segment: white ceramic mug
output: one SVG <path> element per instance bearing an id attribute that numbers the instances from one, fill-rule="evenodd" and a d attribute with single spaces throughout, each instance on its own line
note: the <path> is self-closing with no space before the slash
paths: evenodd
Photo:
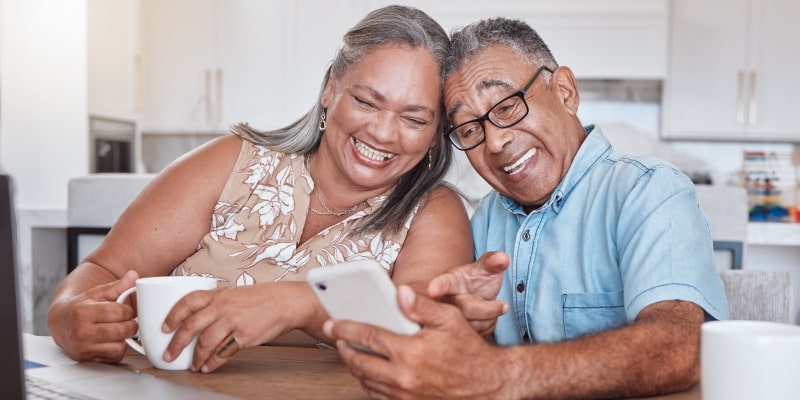
<path id="1" fill-rule="evenodd" d="M 701 352 L 701 386 L 703 400 L 747 400 L 758 399 L 781 400 L 800 400 L 800 326 L 773 322 L 730 320 L 707 322 L 702 325 Z"/>
<path id="2" fill-rule="evenodd" d="M 129 346 L 147 357 L 154 367 L 165 370 L 185 370 L 190 367 L 197 339 L 196 336 L 173 361 L 167 362 L 163 359 L 163 355 L 175 332 L 166 333 L 162 331 L 163 322 L 174 305 L 182 298 L 189 293 L 198 290 L 210 290 L 217 287 L 217 281 L 213 278 L 196 276 L 163 276 L 161 277 L 150 277 L 137 279 L 135 286 L 124 291 L 117 299 L 117 303 L 122 303 L 133 292 L 137 292 L 137 307 L 140 344 L 131 338 L 125 339 Z"/>

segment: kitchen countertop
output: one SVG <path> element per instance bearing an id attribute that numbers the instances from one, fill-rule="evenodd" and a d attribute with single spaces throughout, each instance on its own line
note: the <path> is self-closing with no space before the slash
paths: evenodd
<path id="1" fill-rule="evenodd" d="M 764 245 L 787 246 L 800 246 L 800 223 L 759 222 L 749 222 L 747 225 L 747 245 Z"/>

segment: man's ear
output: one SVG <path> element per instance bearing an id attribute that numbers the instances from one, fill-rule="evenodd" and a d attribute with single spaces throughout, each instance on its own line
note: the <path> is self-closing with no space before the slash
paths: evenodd
<path id="1" fill-rule="evenodd" d="M 576 78 L 570 68 L 566 66 L 562 66 L 556 69 L 552 75 L 551 87 L 555 90 L 561 102 L 571 115 L 576 116 L 580 101 Z"/>

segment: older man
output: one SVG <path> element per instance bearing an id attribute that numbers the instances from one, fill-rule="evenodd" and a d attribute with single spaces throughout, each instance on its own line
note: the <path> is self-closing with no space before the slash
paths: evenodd
<path id="1" fill-rule="evenodd" d="M 398 297 L 403 312 L 424 326 L 419 335 L 403 337 L 369 326 L 343 321 L 328 322 L 326 330 L 339 339 L 340 355 L 372 396 L 394 398 L 583 398 L 637 396 L 684 390 L 699 383 L 700 326 L 705 320 L 727 318 L 727 304 L 722 285 L 714 268 L 708 224 L 697 202 L 692 182 L 673 166 L 653 158 L 633 158 L 614 152 L 598 126 L 584 126 L 577 117 L 579 95 L 573 71 L 557 64 L 545 43 L 530 26 L 520 21 L 498 18 L 474 23 L 453 34 L 451 54 L 445 67 L 444 101 L 452 127 L 448 133 L 451 142 L 466 153 L 475 170 L 494 188 L 481 202 L 472 220 L 476 255 L 483 255 L 475 264 L 459 267 L 431 282 L 427 294 L 455 304 L 458 308 L 420 296 L 401 286 Z M 383 358 L 354 350 L 348 343 L 360 344 L 382 354 Z M 497 346 L 481 338 L 481 334 L 490 335 Z"/>

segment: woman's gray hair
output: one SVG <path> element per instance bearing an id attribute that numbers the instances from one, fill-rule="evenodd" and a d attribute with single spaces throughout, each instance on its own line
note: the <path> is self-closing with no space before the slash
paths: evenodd
<path id="1" fill-rule="evenodd" d="M 475 22 L 452 32 L 451 47 L 443 66 L 443 76 L 446 78 L 469 58 L 483 48 L 494 45 L 503 45 L 508 47 L 535 68 L 546 66 L 552 69 L 556 69 L 558 65 L 549 48 L 535 30 L 524 21 L 505 18 L 491 18 Z"/>
<path id="2" fill-rule="evenodd" d="M 343 36 L 343 45 L 338 51 L 324 76 L 317 101 L 309 111 L 289 126 L 271 131 L 258 131 L 243 123 L 232 126 L 232 132 L 246 140 L 263 145 L 273 150 L 289 153 L 301 153 L 307 156 L 318 148 L 322 134 L 319 130 L 320 117 L 322 113 L 321 97 L 329 78 L 340 78 L 349 67 L 361 59 L 366 52 L 378 46 L 389 44 L 404 44 L 414 48 L 423 47 L 431 53 L 441 66 L 446 58 L 449 48 L 448 34 L 439 24 L 423 11 L 411 7 L 392 5 L 372 11 Z M 426 156 L 414 167 L 400 178 L 394 189 L 378 211 L 372 214 L 360 230 L 400 230 L 421 199 L 440 183 L 450 167 L 453 152 L 444 135 L 445 120 L 443 107 L 440 103 L 440 118 L 430 155 L 431 161 Z"/>

